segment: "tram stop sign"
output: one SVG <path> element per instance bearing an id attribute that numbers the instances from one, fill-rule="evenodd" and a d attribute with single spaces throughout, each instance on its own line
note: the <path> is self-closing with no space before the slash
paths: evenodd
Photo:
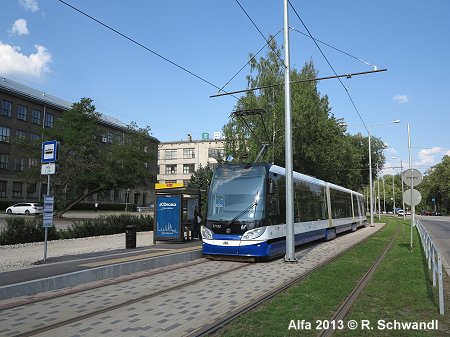
<path id="1" fill-rule="evenodd" d="M 414 189 L 413 189 L 411 194 L 411 189 L 409 189 L 404 192 L 403 197 L 405 203 L 410 206 L 414 206 L 418 205 L 421 201 L 422 197 L 420 192 L 418 190 Z"/>
<path id="2" fill-rule="evenodd" d="M 405 171 L 404 171 L 402 175 L 403 182 L 408 186 L 415 186 L 419 185 L 422 181 L 423 179 L 422 175 L 418 170 L 414 169 L 409 169 Z"/>

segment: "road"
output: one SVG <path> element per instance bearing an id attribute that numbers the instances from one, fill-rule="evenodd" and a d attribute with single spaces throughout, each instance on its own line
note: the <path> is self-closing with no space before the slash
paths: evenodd
<path id="1" fill-rule="evenodd" d="M 443 265 L 447 273 L 450 277 L 450 217 L 446 216 L 416 216 L 420 220 L 431 237 L 437 248 L 442 255 L 443 260 Z"/>

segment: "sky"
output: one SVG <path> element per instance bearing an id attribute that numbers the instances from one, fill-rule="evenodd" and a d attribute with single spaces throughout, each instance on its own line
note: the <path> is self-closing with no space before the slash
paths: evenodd
<path id="1" fill-rule="evenodd" d="M 97 110 L 127 123 L 134 121 L 140 126 L 150 126 L 152 135 L 162 141 L 185 140 L 190 133 L 194 139 L 201 139 L 203 132 L 213 133 L 222 130 L 235 106 L 237 99 L 230 96 L 210 98 L 246 64 L 249 53 L 257 53 L 267 43 L 238 4 L 243 7 L 264 36 L 275 35 L 279 46 L 283 45 L 283 0 L 176 0 L 169 2 L 161 0 L 132 0 L 122 1 L 100 0 L 63 0 L 149 49 L 143 48 L 115 33 L 58 0 L 2 0 L 0 27 L 0 75 L 74 103 L 83 97 L 92 97 Z M 450 155 L 450 109 L 447 103 L 450 96 L 450 45 L 448 41 L 450 30 L 450 0 L 381 0 L 377 1 L 345 0 L 340 1 L 324 0 L 307 1 L 291 0 L 293 6 L 313 36 L 363 61 L 358 60 L 325 45 L 319 45 L 338 75 L 380 69 L 386 72 L 341 79 L 356 106 L 360 118 L 341 83 L 337 79 L 322 81 L 318 84 L 320 93 L 329 97 L 332 114 L 344 119 L 349 133 L 367 135 L 366 125 L 373 136 L 380 137 L 387 145 L 384 174 L 399 173 L 400 160 L 406 168 L 409 161 L 407 125 L 410 124 L 412 166 L 422 172 L 441 161 L 445 154 Z M 306 62 L 312 60 L 320 76 L 332 76 L 333 72 L 312 40 L 298 32 L 307 32 L 296 14 L 289 7 L 290 45 L 291 68 L 301 69 Z M 246 66 L 224 89 L 229 91 L 245 89 L 250 68 Z M 400 124 L 384 124 L 399 119 Z"/>

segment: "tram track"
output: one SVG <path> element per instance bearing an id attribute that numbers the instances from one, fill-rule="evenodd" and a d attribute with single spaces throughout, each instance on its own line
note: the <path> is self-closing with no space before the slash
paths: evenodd
<path id="1" fill-rule="evenodd" d="M 374 262 L 366 273 L 363 277 L 358 283 L 346 299 L 335 313 L 330 320 L 332 322 L 336 322 L 344 320 L 351 308 L 358 298 L 366 286 L 370 281 L 373 275 L 382 261 L 390 250 L 393 244 L 397 238 L 399 234 L 400 230 L 400 226 L 398 223 L 396 231 L 389 242 L 385 248 Z M 330 327 L 321 331 L 318 335 L 318 337 L 329 337 L 333 335 L 335 330 L 331 324 Z"/>
<path id="2" fill-rule="evenodd" d="M 18 337 L 25 336 L 32 336 L 43 333 L 91 318 L 91 317 L 100 315 L 119 309 L 174 291 L 211 279 L 222 276 L 235 271 L 248 267 L 250 263 L 244 263 L 226 270 L 213 274 L 202 277 L 171 287 L 165 289 L 127 300 L 123 302 L 108 306 L 104 308 L 86 313 L 69 319 L 64 320 L 38 328 L 14 335 Z M 102 285 L 95 287 L 89 287 L 74 292 L 66 293 L 55 296 L 40 299 L 33 302 L 34 303 L 78 293 L 85 292 L 97 288 L 129 281 L 140 278 L 152 276 L 180 269 L 180 266 L 176 266 L 169 268 L 165 267 L 164 270 L 158 272 L 154 272 L 150 274 L 132 277 L 127 277 L 127 279 L 109 283 L 106 285 Z M 205 263 L 210 262 L 207 258 L 202 259 L 196 263 L 191 263 L 185 268 Z M 25 304 L 21 304 L 14 307 L 26 305 Z M 6 309 L 1 309 L 0 312 Z"/>
<path id="3" fill-rule="evenodd" d="M 323 267 L 336 260 L 349 251 L 354 248 L 354 246 L 350 246 L 339 253 L 296 277 L 291 279 L 275 289 L 255 299 L 254 299 L 243 305 L 238 309 L 217 319 L 206 326 L 199 329 L 188 335 L 188 337 L 201 337 L 213 334 L 238 317 L 254 309 L 260 305 L 288 289 Z M 372 236 L 368 236 L 358 243 L 359 245 L 369 239 Z M 398 234 L 398 228 L 397 230 L 397 236 Z"/>

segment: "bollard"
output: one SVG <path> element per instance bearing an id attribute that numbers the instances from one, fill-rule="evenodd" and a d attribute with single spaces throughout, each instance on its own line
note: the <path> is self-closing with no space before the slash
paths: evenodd
<path id="1" fill-rule="evenodd" d="M 126 225 L 126 248 L 129 249 L 136 248 L 136 226 L 132 225 L 128 225 L 127 227 Z"/>

